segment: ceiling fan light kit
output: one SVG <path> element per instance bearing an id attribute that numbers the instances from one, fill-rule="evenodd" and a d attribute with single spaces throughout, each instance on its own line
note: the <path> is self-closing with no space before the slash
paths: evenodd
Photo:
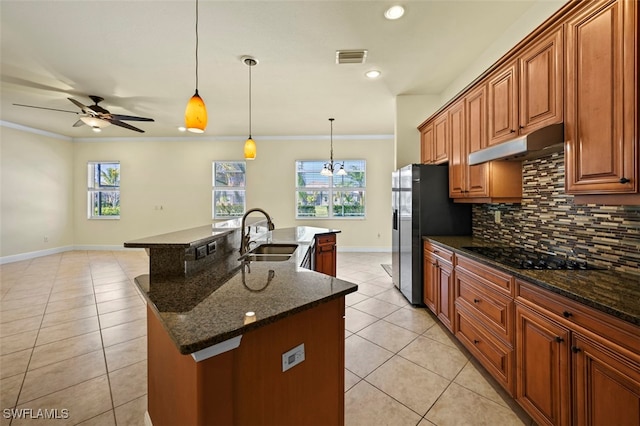
<path id="1" fill-rule="evenodd" d="M 198 35 L 198 0 L 196 0 L 196 11 L 195 15 L 196 19 L 195 26 L 196 41 L 195 58 L 195 93 L 188 102 L 185 112 L 185 126 L 188 131 L 196 133 L 203 133 L 206 128 L 208 119 L 207 114 L 206 107 L 203 100 L 199 95 L 198 90 L 198 44 L 199 40 Z"/>
<path id="2" fill-rule="evenodd" d="M 257 148 L 255 142 L 252 138 L 251 125 L 251 68 L 258 64 L 258 60 L 250 56 L 244 56 L 240 59 L 249 67 L 249 136 L 244 145 L 244 154 L 245 160 L 255 160 L 257 153 Z"/>

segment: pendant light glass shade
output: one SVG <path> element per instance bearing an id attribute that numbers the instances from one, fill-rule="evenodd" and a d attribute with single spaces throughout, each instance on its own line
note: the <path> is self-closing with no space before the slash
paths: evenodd
<path id="1" fill-rule="evenodd" d="M 203 100 L 199 95 L 198 90 L 198 47 L 199 43 L 198 32 L 198 0 L 196 0 L 196 10 L 195 33 L 196 37 L 195 56 L 195 93 L 188 102 L 185 112 L 185 126 L 188 131 L 196 133 L 203 133 L 206 128 L 208 119 L 207 114 L 206 107 Z"/>
<path id="2" fill-rule="evenodd" d="M 244 149 L 244 156 L 245 160 L 254 160 L 256 157 L 256 145 L 253 139 L 252 138 L 248 138 L 245 142 Z"/>
<path id="3" fill-rule="evenodd" d="M 202 133 L 205 131 L 207 123 L 207 114 L 206 107 L 203 100 L 199 95 L 197 89 L 196 89 L 195 93 L 188 102 L 185 113 L 185 126 L 189 132 Z"/>

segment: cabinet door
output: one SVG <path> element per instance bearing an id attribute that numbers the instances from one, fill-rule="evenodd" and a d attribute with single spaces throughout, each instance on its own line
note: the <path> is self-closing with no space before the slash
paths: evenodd
<path id="1" fill-rule="evenodd" d="M 539 424 L 565 425 L 570 424 L 570 413 L 571 405 L 570 392 L 569 349 L 570 339 L 569 330 L 532 310 L 518 304 L 516 304 L 516 346 L 517 360 L 516 397 L 518 401 Z"/>
<path id="2" fill-rule="evenodd" d="M 454 287 L 452 265 L 441 261 L 437 261 L 437 268 L 436 272 L 437 276 L 437 283 L 439 286 L 439 307 L 437 316 L 440 320 L 449 330 L 453 332 L 454 310 Z"/>
<path id="3" fill-rule="evenodd" d="M 444 163 L 448 161 L 448 146 L 449 136 L 448 115 L 446 111 L 445 111 L 436 118 L 434 122 L 434 139 L 432 155 L 433 161 L 436 164 Z"/>
<path id="4" fill-rule="evenodd" d="M 330 234 L 316 237 L 315 252 L 315 271 L 323 273 L 327 275 L 336 276 L 336 259 L 335 234 Z"/>
<path id="5" fill-rule="evenodd" d="M 467 191 L 466 184 L 466 161 L 465 157 L 467 156 L 466 139 L 465 100 L 463 98 L 451 106 L 448 110 L 449 132 L 450 139 L 449 168 L 449 190 L 451 198 L 459 198 L 464 197 Z"/>
<path id="6" fill-rule="evenodd" d="M 516 135 L 518 127 L 518 96 L 517 73 L 516 63 L 514 61 L 489 79 L 488 84 L 488 102 L 489 106 L 488 117 L 488 126 L 489 136 L 488 145 L 493 145 L 508 140 Z"/>
<path id="7" fill-rule="evenodd" d="M 574 425 L 640 425 L 640 365 L 636 356 L 635 361 L 623 355 L 625 351 L 610 343 L 608 348 L 605 341 L 603 345 L 597 344 L 575 333 L 572 344 L 574 369 L 573 391 L 575 400 Z"/>
<path id="8" fill-rule="evenodd" d="M 486 147 L 487 143 L 487 106 L 486 85 L 483 84 L 468 94 L 466 98 L 467 102 L 467 109 L 466 113 L 467 119 L 466 127 L 467 131 L 467 149 L 464 155 L 463 162 L 466 169 L 466 184 L 467 196 L 472 197 L 486 197 L 490 195 L 488 192 L 489 187 L 488 178 L 489 163 L 485 163 L 468 167 L 468 154 L 479 150 Z"/>
<path id="9" fill-rule="evenodd" d="M 520 89 L 519 93 L 520 101 L 520 118 L 519 122 L 520 133 L 525 134 L 547 125 L 562 122 L 563 112 L 563 33 L 562 28 L 537 42 L 526 51 L 522 53 L 519 60 L 520 66 L 520 73 L 519 77 Z"/>
<path id="10" fill-rule="evenodd" d="M 565 134 L 566 138 L 566 192 L 574 194 L 599 194 L 636 193 L 638 189 L 637 177 L 638 144 L 635 126 L 637 119 L 637 72 L 635 36 L 637 23 L 637 1 L 598 1 L 569 19 L 566 25 L 566 70 L 567 74 Z"/>
<path id="11" fill-rule="evenodd" d="M 434 132 L 434 127 L 432 122 L 425 127 L 421 131 L 421 163 L 426 164 L 431 164 L 433 161 L 433 156 Z"/>
<path id="12" fill-rule="evenodd" d="M 437 305 L 439 285 L 437 282 L 438 275 L 437 274 L 437 265 L 435 257 L 431 252 L 424 250 L 424 264 L 423 287 L 423 300 L 426 306 L 435 314 L 437 314 Z"/>

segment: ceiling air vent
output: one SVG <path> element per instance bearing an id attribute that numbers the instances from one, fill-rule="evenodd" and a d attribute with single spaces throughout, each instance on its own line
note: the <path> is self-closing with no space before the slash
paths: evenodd
<path id="1" fill-rule="evenodd" d="M 336 64 L 362 64 L 365 62 L 367 55 L 368 50 L 337 50 L 336 53 Z"/>

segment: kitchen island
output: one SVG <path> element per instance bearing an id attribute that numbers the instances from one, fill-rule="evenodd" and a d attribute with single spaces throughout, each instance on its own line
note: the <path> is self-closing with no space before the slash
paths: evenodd
<path id="1" fill-rule="evenodd" d="M 153 259 L 155 251 L 169 260 L 179 258 L 169 250 L 185 251 L 183 273 L 172 267 L 167 275 L 153 274 L 138 276 L 135 282 L 147 299 L 148 347 L 148 419 L 153 425 L 174 424 L 344 424 L 344 295 L 358 290 L 356 285 L 330 276 L 312 271 L 301 266 L 318 236 L 336 234 L 337 230 L 307 227 L 278 229 L 254 238 L 259 245 L 285 243 L 296 247 L 290 258 L 280 261 L 238 261 L 239 228 L 230 227 L 226 229 L 201 227 L 199 231 L 189 230 L 124 243 L 128 247 L 141 247 L 143 243 Z M 199 247 L 210 247 L 209 256 L 196 254 Z M 192 244 L 180 238 L 187 236 L 197 243 Z"/>

